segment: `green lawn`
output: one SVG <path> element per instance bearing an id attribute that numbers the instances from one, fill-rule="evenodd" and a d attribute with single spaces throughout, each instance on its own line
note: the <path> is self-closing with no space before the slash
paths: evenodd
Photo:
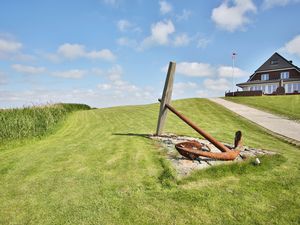
<path id="1" fill-rule="evenodd" d="M 227 97 L 224 99 L 229 100 L 238 103 L 244 104 L 252 107 L 266 111 L 272 113 L 286 117 L 290 119 L 296 120 L 300 120 L 300 95 L 288 95 L 284 96 L 271 96 L 249 97 Z"/>
<path id="2" fill-rule="evenodd" d="M 0 151 L 0 224 L 149 224 L 300 224 L 300 149 L 269 135 L 262 129 L 216 104 L 204 99 L 188 99 L 171 103 L 179 110 L 184 113 L 200 126 L 222 141 L 231 142 L 235 131 L 241 129 L 244 133 L 246 145 L 278 151 L 280 156 L 261 158 L 262 166 L 253 166 L 250 162 L 217 167 L 195 173 L 183 180 L 176 178 L 157 143 L 144 137 L 143 135 L 155 132 L 158 110 L 158 104 L 139 106 L 120 107 L 76 112 L 69 116 L 62 127 L 54 134 L 28 144 Z M 184 135 L 199 136 L 193 130 L 169 113 L 166 131 Z"/>

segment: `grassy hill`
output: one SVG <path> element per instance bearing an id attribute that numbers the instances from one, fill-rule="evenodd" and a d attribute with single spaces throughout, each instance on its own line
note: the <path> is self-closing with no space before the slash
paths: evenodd
<path id="1" fill-rule="evenodd" d="M 229 100 L 234 102 L 243 104 L 262 110 L 275 114 L 286 117 L 290 119 L 296 120 L 300 120 L 300 95 L 287 95 L 285 96 L 271 96 L 249 97 L 227 97 L 226 100 Z"/>
<path id="2" fill-rule="evenodd" d="M 54 134 L 26 145 L 0 150 L 0 224 L 205 224 L 298 224 L 300 220 L 299 212 L 300 204 L 299 196 L 300 192 L 300 149 L 271 136 L 260 128 L 216 104 L 204 99 L 190 99 L 172 102 L 174 106 L 219 140 L 231 142 L 235 131 L 241 129 L 244 133 L 246 145 L 278 151 L 281 156 L 265 157 L 261 159 L 261 166 L 253 166 L 250 162 L 217 167 L 197 172 L 182 180 L 177 179 L 158 145 L 143 135 L 155 132 L 158 112 L 158 104 L 109 108 L 75 112 L 68 117 L 61 128 Z M 198 136 L 193 130 L 169 112 L 166 131 L 179 134 Z"/>

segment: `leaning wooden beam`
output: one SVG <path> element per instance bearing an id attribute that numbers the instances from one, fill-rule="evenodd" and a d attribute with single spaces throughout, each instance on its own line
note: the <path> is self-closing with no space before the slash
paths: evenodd
<path id="1" fill-rule="evenodd" d="M 161 135 L 164 127 L 167 114 L 167 109 L 165 106 L 165 105 L 170 103 L 172 94 L 173 85 L 175 69 L 176 69 L 176 63 L 174 62 L 170 62 L 164 88 L 161 101 L 159 114 L 157 126 L 156 135 Z"/>
<path id="2" fill-rule="evenodd" d="M 174 108 L 170 105 L 169 104 L 165 104 L 165 107 L 169 109 L 171 111 L 186 123 L 190 126 L 201 135 L 209 141 L 216 147 L 221 151 L 224 152 L 231 152 L 231 150 L 211 136 L 210 134 L 201 129 L 185 116 L 179 112 Z"/>

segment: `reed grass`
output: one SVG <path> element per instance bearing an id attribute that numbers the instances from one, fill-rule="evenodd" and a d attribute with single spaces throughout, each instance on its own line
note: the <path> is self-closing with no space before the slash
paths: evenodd
<path id="1" fill-rule="evenodd" d="M 0 110 L 0 144 L 12 140 L 18 140 L 26 138 L 35 137 L 41 137 L 46 133 L 50 131 L 56 126 L 58 122 L 65 118 L 68 113 L 79 110 L 83 110 L 90 109 L 89 105 L 81 104 L 68 104 L 58 103 L 60 104 L 55 104 L 40 106 L 38 106 Z"/>

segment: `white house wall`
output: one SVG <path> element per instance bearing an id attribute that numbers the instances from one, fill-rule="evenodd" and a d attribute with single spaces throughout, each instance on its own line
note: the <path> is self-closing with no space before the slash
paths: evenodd
<path id="1" fill-rule="evenodd" d="M 267 94 L 271 94 L 276 91 L 276 90 L 278 87 L 279 86 L 277 82 L 276 83 L 260 84 L 251 85 L 243 87 L 243 91 L 255 91 L 259 90 L 263 91 L 263 93 Z M 300 82 L 298 83 L 286 82 L 288 83 L 284 83 L 285 93 L 293 93 L 296 91 L 300 92 Z"/>

